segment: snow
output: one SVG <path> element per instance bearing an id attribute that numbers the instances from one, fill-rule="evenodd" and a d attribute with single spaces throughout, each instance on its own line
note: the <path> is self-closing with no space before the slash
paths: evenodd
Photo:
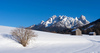
<path id="1" fill-rule="evenodd" d="M 86 30 L 94 26 L 95 25 L 91 25 L 85 29 L 83 30 Z"/>
<path id="2" fill-rule="evenodd" d="M 81 15 L 80 19 L 82 20 L 86 20 L 86 17 L 83 15 Z"/>
<path id="3" fill-rule="evenodd" d="M 89 32 L 89 34 L 94 34 L 96 32 Z"/>
<path id="4" fill-rule="evenodd" d="M 95 25 L 92 25 L 87 28 L 90 28 L 94 26 Z"/>
<path id="5" fill-rule="evenodd" d="M 34 30 L 34 32 L 38 35 L 35 39 L 35 41 L 32 40 L 30 41 L 28 46 L 26 47 L 24 47 L 20 44 L 13 40 L 10 34 L 11 30 L 16 28 L 13 27 L 1 26 L 0 27 L 0 53 L 100 53 L 100 36 L 91 36 L 87 35 L 79 36 L 72 36 L 69 34 L 63 34 L 51 33 L 47 32 L 39 31 Z"/>
<path id="6" fill-rule="evenodd" d="M 76 26 L 78 23 L 82 26 L 90 23 L 88 22 L 90 21 L 87 21 L 85 16 L 82 15 L 80 18 L 75 17 L 75 19 L 72 17 L 70 17 L 62 15 L 63 16 L 59 15 L 60 16 L 53 15 L 53 16 L 48 19 L 48 20 L 44 22 L 43 20 L 41 23 L 42 25 L 46 27 L 52 26 L 63 27 L 71 28 Z M 61 23 L 60 24 L 60 22 L 61 22 Z"/>
<path id="7" fill-rule="evenodd" d="M 77 30 L 78 29 L 74 29 L 74 30 L 71 31 L 73 32 Z"/>
<path id="8" fill-rule="evenodd" d="M 29 27 L 30 28 L 35 27 L 35 24 Z"/>
<path id="9" fill-rule="evenodd" d="M 75 20 L 78 21 L 78 18 L 76 16 Z"/>
<path id="10" fill-rule="evenodd" d="M 42 20 L 41 23 L 42 24 L 45 22 Z"/>

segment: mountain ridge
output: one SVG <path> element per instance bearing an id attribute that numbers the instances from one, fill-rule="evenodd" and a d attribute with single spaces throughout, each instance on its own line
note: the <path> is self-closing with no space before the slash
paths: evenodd
<path id="1" fill-rule="evenodd" d="M 78 27 L 82 32 L 82 34 L 89 34 L 91 32 L 95 32 L 97 34 L 95 35 L 100 35 L 100 18 L 98 19 L 97 20 L 92 22 L 89 24 L 79 27 Z M 56 32 L 58 33 L 65 34 L 71 34 L 71 31 L 74 29 L 65 29 L 61 31 Z"/>
<path id="2" fill-rule="evenodd" d="M 33 25 L 28 28 L 37 29 L 41 28 L 45 27 L 43 28 L 52 27 L 56 27 L 69 28 L 73 28 L 85 25 L 90 23 L 91 22 L 87 21 L 85 16 L 83 15 L 80 16 L 80 18 L 75 17 L 77 18 L 74 19 L 73 17 L 63 16 L 65 15 L 61 16 L 62 15 L 58 16 L 54 15 L 51 17 L 46 21 L 43 21 L 43 20 L 37 25 Z"/>
<path id="3" fill-rule="evenodd" d="M 100 18 L 98 19 L 95 21 L 94 21 L 87 25 L 80 27 L 80 28 L 83 32 L 83 34 L 88 34 L 90 32 L 96 32 L 97 35 L 100 35 Z"/>

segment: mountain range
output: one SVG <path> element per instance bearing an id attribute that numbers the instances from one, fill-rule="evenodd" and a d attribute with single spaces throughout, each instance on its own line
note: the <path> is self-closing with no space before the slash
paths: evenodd
<path id="1" fill-rule="evenodd" d="M 82 31 L 82 34 L 89 34 L 89 32 L 96 32 L 96 35 L 100 35 L 100 19 L 96 19 L 98 20 L 92 22 L 88 24 L 83 26 L 77 27 L 78 28 Z M 65 29 L 61 31 L 56 32 L 59 33 L 66 34 L 70 34 L 73 29 Z"/>
<path id="2" fill-rule="evenodd" d="M 71 30 L 78 28 L 80 28 L 81 29 L 83 34 L 88 34 L 90 32 L 96 32 L 98 36 L 99 35 L 100 35 L 99 31 L 100 33 L 100 27 L 99 29 L 100 25 L 100 19 L 99 19 L 95 21 L 90 23 L 86 18 L 84 15 L 81 15 L 78 19 L 78 17 L 73 18 L 73 17 L 64 16 L 63 14 L 63 16 L 59 15 L 59 16 L 54 15 L 51 17 L 46 21 L 44 21 L 42 20 L 39 24 L 35 25 L 35 24 L 29 27 L 28 28 L 36 30 L 46 31 L 50 32 L 63 33 L 64 34 L 65 33 L 69 34 L 67 33 L 71 33 Z"/>
<path id="3" fill-rule="evenodd" d="M 90 23 L 91 22 L 87 21 L 85 16 L 81 15 L 80 18 L 75 17 L 75 20 L 73 17 L 69 17 L 62 15 L 64 16 L 57 16 L 55 15 L 51 17 L 46 21 L 42 21 L 37 25 L 33 25 L 28 28 L 39 29 L 40 29 L 44 27 L 46 28 L 49 27 L 56 27 L 69 28 L 75 28 L 81 26 L 83 26 Z"/>

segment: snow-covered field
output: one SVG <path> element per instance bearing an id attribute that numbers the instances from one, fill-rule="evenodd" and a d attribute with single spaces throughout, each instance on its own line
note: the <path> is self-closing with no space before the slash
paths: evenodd
<path id="1" fill-rule="evenodd" d="M 86 35 L 80 36 L 71 36 L 68 34 L 59 34 L 46 32 L 38 31 L 33 31 L 39 36 L 35 38 L 35 41 L 30 40 L 32 41 L 30 41 L 28 46 L 26 47 L 24 47 L 20 44 L 13 40 L 10 34 L 11 30 L 15 28 L 14 27 L 0 26 L 0 53 L 100 53 L 100 37 L 98 36 L 90 36 Z"/>

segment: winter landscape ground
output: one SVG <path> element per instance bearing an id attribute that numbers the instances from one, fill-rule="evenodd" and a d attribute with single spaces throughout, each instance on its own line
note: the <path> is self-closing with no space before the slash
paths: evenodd
<path id="1" fill-rule="evenodd" d="M 79 36 L 72 36 L 68 34 L 59 34 L 46 32 L 40 31 L 35 31 L 34 29 L 35 34 L 39 35 L 35 38 L 35 41 L 30 40 L 32 41 L 30 41 L 28 46 L 26 47 L 24 47 L 20 44 L 13 40 L 13 39 L 10 34 L 11 30 L 15 28 L 14 27 L 0 26 L 0 53 L 100 53 L 100 36 L 91 36 L 87 35 Z"/>

